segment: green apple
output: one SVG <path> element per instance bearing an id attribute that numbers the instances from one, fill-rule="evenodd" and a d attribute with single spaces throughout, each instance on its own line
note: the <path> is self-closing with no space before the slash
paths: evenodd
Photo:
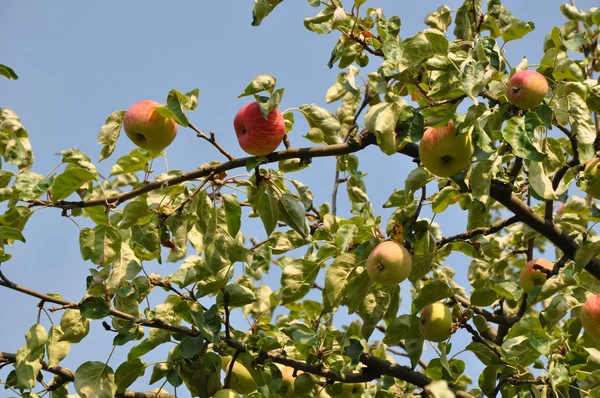
<path id="1" fill-rule="evenodd" d="M 321 397 L 344 398 L 360 398 L 365 388 L 364 383 L 341 383 L 341 393 L 335 395 L 335 393 L 339 391 L 339 387 L 337 388 L 334 387 L 335 385 L 328 386 L 325 388 L 327 395 L 323 394 L 319 395 Z"/>
<path id="2" fill-rule="evenodd" d="M 507 84 L 507 89 L 506 93 L 507 97 L 512 104 L 523 110 L 529 110 L 535 108 L 541 104 L 549 89 L 548 83 L 545 77 L 537 71 L 529 70 L 523 70 L 514 74 L 509 80 Z"/>
<path id="3" fill-rule="evenodd" d="M 530 261 L 526 263 L 522 270 L 520 275 L 521 287 L 526 293 L 530 293 L 536 286 L 544 284 L 548 276 L 543 272 L 539 270 L 534 268 L 534 265 L 537 265 L 552 272 L 554 265 L 551 261 L 542 258 L 538 258 Z"/>
<path id="4" fill-rule="evenodd" d="M 277 107 L 271 111 L 266 119 L 262 114 L 259 106 L 257 102 L 252 102 L 245 105 L 239 110 L 234 119 L 234 127 L 240 147 L 247 153 L 254 156 L 265 156 L 273 152 L 282 143 L 285 133 L 285 122 L 282 114 Z"/>
<path id="5" fill-rule="evenodd" d="M 177 124 L 173 119 L 164 117 L 154 109 L 163 104 L 150 100 L 143 100 L 136 103 L 129 108 L 125 115 L 123 123 L 123 127 L 126 134 L 131 140 L 135 144 L 139 147 L 148 150 L 161 151 L 171 144 L 177 134 Z"/>
<path id="6" fill-rule="evenodd" d="M 224 389 L 217 391 L 213 396 L 213 398 L 240 398 L 240 395 L 235 392 L 234 390 L 230 389 Z"/>
<path id="7" fill-rule="evenodd" d="M 446 340 L 451 336 L 453 320 L 452 315 L 448 307 L 441 302 L 436 302 L 425 307 L 420 314 L 419 327 L 421 335 L 427 340 L 435 342 L 440 342 Z"/>
<path id="8" fill-rule="evenodd" d="M 233 366 L 231 375 L 228 384 L 229 387 L 240 394 L 248 394 L 257 390 L 258 386 L 248 369 L 240 363 L 236 361 Z M 229 364 L 232 358 L 233 357 L 227 356 L 222 358 L 222 368 L 226 375 L 229 370 Z"/>
<path id="9" fill-rule="evenodd" d="M 456 135 L 456 130 L 454 122 L 450 121 L 446 126 L 437 128 L 430 127 L 426 129 L 421 140 L 419 151 L 419 157 L 424 166 L 433 174 L 440 177 L 449 177 L 454 175 L 468 167 L 471 163 L 471 157 L 474 152 L 471 135 L 470 133 Z"/>
<path id="10" fill-rule="evenodd" d="M 584 329 L 590 336 L 597 340 L 600 340 L 600 294 L 597 294 L 587 299 L 583 307 L 581 314 L 581 322 Z"/>
<path id="11" fill-rule="evenodd" d="M 578 183 L 585 180 L 585 186 L 581 186 L 583 191 L 591 196 L 596 199 L 600 199 L 600 158 L 596 158 L 587 162 L 586 166 L 583 173 L 582 177 Z"/>
<path id="12" fill-rule="evenodd" d="M 366 269 L 369 276 L 372 280 L 383 285 L 395 285 L 405 280 L 410 273 L 412 266 L 412 262 L 410 254 L 403 246 L 394 241 L 386 241 L 377 245 L 368 257 Z"/>
<path id="13" fill-rule="evenodd" d="M 286 398 L 292 398 L 296 396 L 294 389 L 294 382 L 295 380 L 293 376 L 294 368 L 277 364 L 277 366 L 280 370 L 282 374 L 283 381 L 282 385 L 279 390 L 279 395 Z"/>

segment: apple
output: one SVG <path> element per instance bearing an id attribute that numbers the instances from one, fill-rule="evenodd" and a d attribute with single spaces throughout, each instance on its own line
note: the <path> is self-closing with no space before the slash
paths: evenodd
<path id="1" fill-rule="evenodd" d="M 149 100 L 143 100 L 136 103 L 129 108 L 125 115 L 123 123 L 123 127 L 126 134 L 138 147 L 149 150 L 161 151 L 171 144 L 176 137 L 178 128 L 177 124 L 173 119 L 164 117 L 155 110 L 155 108 L 163 105 L 155 101 Z"/>
<path id="2" fill-rule="evenodd" d="M 436 302 L 425 307 L 420 314 L 419 327 L 421 335 L 426 339 L 433 342 L 440 342 L 446 340 L 451 336 L 453 320 L 452 315 L 448 307 L 441 302 Z"/>
<path id="3" fill-rule="evenodd" d="M 529 70 L 523 70 L 514 74 L 508 81 L 506 94 L 509 101 L 518 108 L 525 110 L 529 110 L 535 108 L 541 104 L 549 89 L 548 83 L 545 77 L 537 71 Z"/>
<path id="4" fill-rule="evenodd" d="M 555 265 L 550 261 L 542 258 L 538 258 L 530 261 L 526 263 L 522 270 L 520 275 L 521 287 L 526 293 L 530 293 L 536 286 L 544 284 L 548 276 L 543 272 L 537 269 L 534 269 L 534 265 L 538 265 L 547 270 L 552 271 Z"/>
<path id="5" fill-rule="evenodd" d="M 562 216 L 565 212 L 565 203 L 560 203 L 560 204 L 557 209 L 557 214 L 558 216 Z"/>
<path id="6" fill-rule="evenodd" d="M 252 102 L 245 105 L 239 110 L 234 119 L 234 128 L 241 148 L 247 153 L 254 156 L 265 156 L 273 152 L 280 144 L 283 140 L 285 133 L 285 124 L 283 116 L 277 107 L 268 114 L 268 119 L 265 119 L 261 112 L 257 102 Z"/>
<path id="7" fill-rule="evenodd" d="M 368 257 L 366 269 L 369 276 L 372 280 L 383 285 L 395 285 L 405 280 L 410 273 L 412 266 L 411 256 L 406 248 L 394 241 L 386 241 L 377 245 Z"/>
<path id="8" fill-rule="evenodd" d="M 456 128 L 454 122 L 450 121 L 446 126 L 436 128 L 430 127 L 426 129 L 421 140 L 419 151 L 419 157 L 424 166 L 433 174 L 440 177 L 449 177 L 454 175 L 463 170 L 471 164 L 471 157 L 474 153 L 474 149 L 470 132 L 456 136 Z"/>
<path id="9" fill-rule="evenodd" d="M 587 180 L 587 185 L 584 191 L 592 197 L 596 199 L 600 199 L 600 158 L 596 158 L 587 162 L 586 166 L 583 173 L 583 178 Z"/>
<path id="10" fill-rule="evenodd" d="M 213 398 L 240 398 L 240 395 L 235 392 L 234 390 L 230 389 L 222 389 L 218 391 L 213 395 Z"/>
<path id="11" fill-rule="evenodd" d="M 583 307 L 581 314 L 581 322 L 584 329 L 590 336 L 597 340 L 600 340 L 600 294 L 597 294 L 587 299 Z"/>
<path id="12" fill-rule="evenodd" d="M 364 383 L 342 383 L 342 390 L 340 394 L 336 395 L 332 395 L 334 391 L 331 387 L 326 387 L 327 395 L 333 398 L 360 398 L 365 388 Z M 322 398 L 325 395 L 321 395 Z"/>
<path id="13" fill-rule="evenodd" d="M 258 386 L 248 369 L 240 363 L 236 361 L 233 366 L 229 381 L 228 382 L 228 386 L 240 394 L 248 394 L 257 390 Z M 228 356 L 226 357 L 222 357 L 222 368 L 226 374 L 229 370 L 229 364 L 232 358 L 233 357 Z"/>

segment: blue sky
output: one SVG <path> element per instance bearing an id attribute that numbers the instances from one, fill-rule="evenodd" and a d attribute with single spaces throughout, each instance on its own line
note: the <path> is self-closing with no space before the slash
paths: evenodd
<path id="1" fill-rule="evenodd" d="M 3 2 L 0 18 L 0 34 L 3 40 L 0 62 L 13 67 L 19 76 L 17 81 L 0 80 L 0 106 L 16 110 L 29 133 L 35 156 L 33 171 L 45 175 L 61 160 L 55 153 L 75 146 L 97 161 L 101 146 L 96 143 L 97 132 L 109 114 L 143 99 L 163 101 L 172 87 L 185 92 L 197 87 L 201 90 L 198 109 L 189 115 L 190 121 L 205 132 L 213 131 L 222 145 L 235 156 L 244 156 L 236 141 L 231 122 L 237 110 L 249 100 L 236 98 L 252 78 L 261 73 L 272 74 L 285 89 L 281 110 L 313 102 L 335 111 L 336 104 L 327 106 L 324 95 L 340 70 L 326 65 L 337 35 L 320 36 L 305 29 L 301 20 L 318 12 L 304 1 L 284 1 L 260 27 L 250 26 L 252 1 L 226 0 L 209 2 L 181 1 L 168 4 L 160 1 L 39 2 L 35 5 L 14 0 Z M 39 291 L 59 293 L 69 300 L 78 301 L 85 292 L 85 278 L 93 264 L 81 260 L 78 244 L 79 229 L 55 209 L 40 209 L 30 220 L 25 230 L 26 246 L 18 242 L 10 251 L 15 258 L 1 267 L 4 273 L 18 283 Z M 362 170 L 366 172 L 367 191 L 377 213 L 386 221 L 390 211 L 380 207 L 394 190 L 402 188 L 404 179 L 415 166 L 410 160 L 399 155 L 387 157 L 374 147 L 358 153 Z M 558 7 L 563 2 L 553 0 L 521 1 L 503 1 L 518 18 L 535 22 L 536 30 L 521 41 L 509 43 L 505 48 L 513 66 L 525 55 L 534 64 L 541 58 L 543 38 L 551 28 L 564 22 Z M 0 328 L 0 351 L 14 351 L 24 343 L 23 333 L 37 320 L 37 300 L 6 290 L 0 290 L 0 309 L 5 327 Z M 170 169 L 192 170 L 211 160 L 224 160 L 219 153 L 190 130 L 180 129 L 177 139 L 167 150 Z M 411 2 L 384 0 L 369 0 L 368 7 L 383 7 L 386 16 L 399 15 L 402 19 L 401 36 L 407 37 L 426 27 L 422 22 L 425 15 L 441 5 L 440 1 L 426 0 Z M 86 360 L 106 361 L 112 336 L 96 322 L 88 339 L 72 348 L 63 365 L 73 369 Z M 315 159 L 309 169 L 293 175 L 312 188 L 317 205 L 330 200 L 335 164 L 331 159 Z M 436 218 L 445 236 L 462 232 L 466 225 L 466 215 L 456 207 Z M 123 134 L 112 157 L 98 165 L 106 175 L 112 162 L 135 147 Z M 303 137 L 307 126 L 296 116 L 296 126 L 290 137 L 293 146 L 311 146 Z M 469 259 L 458 254 L 449 258 L 464 284 Z M 264 229 L 254 220 L 246 220 L 242 227 L 246 235 L 264 239 Z M 178 264 L 147 264 L 149 270 L 166 276 L 178 268 Z M 404 300 L 400 311 L 407 313 L 410 309 L 410 284 L 406 281 L 401 284 Z M 129 346 L 118 347 L 110 362 L 114 370 L 126 356 Z M 471 339 L 462 330 L 452 340 L 455 344 L 454 353 Z M 339 197 L 339 215 L 348 215 L 348 203 L 343 191 Z M 471 360 L 466 370 L 476 379 L 482 369 Z M 593 0 L 580 1 L 576 4 L 585 11 L 593 5 Z M 279 273 L 266 279 L 274 288 L 278 287 Z M 162 353 L 148 357 L 147 362 L 162 360 Z M 157 388 L 158 384 L 148 388 L 138 382 L 134 387 L 139 390 Z M 424 358 L 431 358 L 434 352 L 427 346 Z M 343 324 L 348 318 L 339 314 L 336 323 Z M 462 2 L 446 1 L 455 10 Z M 475 358 L 462 353 L 459 357 L 466 361 Z M 57 324 L 61 314 L 54 314 L 54 320 Z M 6 368 L 0 374 L 0 378 L 6 378 Z M 237 316 L 235 324 L 244 327 Z"/>

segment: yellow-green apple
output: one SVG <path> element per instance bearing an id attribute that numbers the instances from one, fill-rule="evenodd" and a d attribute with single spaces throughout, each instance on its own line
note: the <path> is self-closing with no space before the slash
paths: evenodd
<path id="1" fill-rule="evenodd" d="M 325 396 L 335 398 L 360 398 L 365 388 L 364 383 L 342 383 L 342 388 L 341 392 L 337 395 L 332 395 L 334 390 L 330 386 L 326 387 L 327 395 L 320 395 L 321 398 Z"/>
<path id="2" fill-rule="evenodd" d="M 507 97 L 512 104 L 523 110 L 529 110 L 535 108 L 541 104 L 549 89 L 548 83 L 545 77 L 537 71 L 529 70 L 523 70 L 514 74 L 509 80 L 507 84 Z"/>
<path id="3" fill-rule="evenodd" d="M 235 392 L 234 390 L 230 389 L 222 389 L 218 391 L 213 395 L 213 398 L 240 398 L 240 395 Z"/>
<path id="4" fill-rule="evenodd" d="M 584 191 L 591 196 L 596 199 L 600 199 L 600 158 L 596 158 L 587 162 L 586 166 L 583 173 L 583 178 L 586 179 L 587 185 Z"/>
<path id="5" fill-rule="evenodd" d="M 586 300 L 581 313 L 581 322 L 584 329 L 590 336 L 597 340 L 600 340 L 600 294 L 596 294 Z"/>
<path id="6" fill-rule="evenodd" d="M 454 175 L 463 170 L 471 164 L 471 157 L 475 151 L 472 142 L 471 133 L 466 133 L 457 135 L 454 122 L 450 121 L 446 126 L 436 128 L 430 127 L 426 129 L 421 140 L 419 150 L 419 156 L 424 166 L 433 174 L 440 177 L 449 177 Z"/>
<path id="7" fill-rule="evenodd" d="M 262 114 L 259 106 L 257 102 L 252 102 L 245 105 L 239 110 L 234 119 L 234 127 L 240 147 L 249 154 L 255 156 L 265 156 L 273 152 L 279 146 L 283 139 L 285 134 L 285 122 L 282 114 L 277 107 L 271 111 L 266 119 Z"/>
<path id="8" fill-rule="evenodd" d="M 551 261 L 542 258 L 538 258 L 527 262 L 521 271 L 520 278 L 522 288 L 526 293 L 530 293 L 536 286 L 543 285 L 547 278 L 547 274 L 540 270 L 535 268 L 540 267 L 549 271 L 553 271 L 554 265 Z"/>
<path id="9" fill-rule="evenodd" d="M 425 307 L 420 314 L 419 327 L 421 335 L 427 340 L 435 342 L 440 342 L 446 340 L 451 336 L 452 330 L 452 315 L 448 307 L 441 302 L 436 302 Z"/>
<path id="10" fill-rule="evenodd" d="M 136 103 L 129 108 L 125 115 L 123 123 L 123 127 L 126 134 L 138 147 L 149 150 L 161 151 L 171 144 L 176 137 L 178 128 L 177 123 L 172 119 L 163 116 L 154 109 L 162 104 L 155 101 L 149 100 L 143 100 Z"/>
<path id="11" fill-rule="evenodd" d="M 383 285 L 394 285 L 399 283 L 406 279 L 410 273 L 412 266 L 411 256 L 406 248 L 394 241 L 386 241 L 377 245 L 370 254 L 367 260 L 367 264 L 366 268 L 369 276 L 372 280 Z"/>
<path id="12" fill-rule="evenodd" d="M 303 396 L 311 392 L 315 386 L 315 383 L 311 374 L 306 373 L 302 373 L 298 372 L 298 374 L 293 383 L 293 389 L 294 393 L 298 396 Z"/>
<path id="13" fill-rule="evenodd" d="M 286 398 L 292 398 L 296 396 L 294 389 L 294 379 L 293 375 L 294 371 L 294 368 L 277 364 L 277 365 L 280 370 L 282 374 L 283 382 L 279 390 L 279 395 Z"/>
<path id="14" fill-rule="evenodd" d="M 236 361 L 233 366 L 229 381 L 228 382 L 228 386 L 240 394 L 248 394 L 257 390 L 258 386 L 248 369 L 240 363 Z M 222 358 L 222 369 L 227 373 L 229 370 L 229 364 L 232 358 L 233 357 L 227 356 Z"/>

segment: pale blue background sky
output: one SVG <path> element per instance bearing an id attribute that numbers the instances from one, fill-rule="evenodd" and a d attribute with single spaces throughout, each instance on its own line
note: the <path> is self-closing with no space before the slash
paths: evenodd
<path id="1" fill-rule="evenodd" d="M 324 99 L 326 90 L 334 81 L 339 68 L 328 69 L 326 65 L 337 36 L 320 36 L 305 29 L 301 20 L 318 12 L 302 0 L 286 1 L 259 27 L 250 26 L 252 1 L 228 0 L 208 2 L 178 1 L 81 2 L 72 0 L 59 2 L 37 2 L 3 1 L 0 16 L 0 35 L 3 39 L 0 62 L 13 67 L 20 77 L 17 81 L 0 80 L 0 106 L 15 110 L 28 130 L 36 158 L 33 171 L 46 175 L 59 161 L 56 152 L 75 146 L 96 160 L 101 149 L 96 142 L 97 131 L 111 112 L 128 107 L 142 98 L 164 101 L 169 90 L 175 88 L 183 92 L 198 87 L 201 93 L 198 109 L 189 115 L 191 121 L 203 131 L 214 131 L 221 143 L 236 156 L 245 156 L 237 144 L 232 127 L 234 114 L 249 99 L 237 99 L 238 95 L 254 76 L 263 73 L 273 74 L 278 80 L 278 87 L 286 88 L 281 110 L 313 102 L 335 111 L 337 105 L 327 106 Z M 92 264 L 81 260 L 78 244 L 78 229 L 55 209 L 42 209 L 34 215 L 25 229 L 26 245 L 17 242 L 10 251 L 15 257 L 1 268 L 15 282 L 43 292 L 55 292 L 77 302 L 85 292 L 85 277 Z M 535 22 L 536 30 L 521 41 L 507 44 L 508 58 L 514 66 L 525 54 L 533 64 L 541 58 L 544 35 L 554 26 L 564 22 L 556 0 L 504 1 L 517 17 Z M 387 157 L 374 147 L 358 153 L 364 171 L 369 195 L 377 212 L 386 220 L 391 212 L 380 207 L 394 189 L 402 187 L 404 179 L 414 166 L 410 159 L 399 155 Z M 0 292 L 0 311 L 4 325 L 0 330 L 0 351 L 13 352 L 24 343 L 23 333 L 36 321 L 37 300 L 2 288 Z M 224 160 L 219 153 L 189 130 L 180 129 L 180 134 L 167 151 L 170 169 L 191 170 L 211 160 Z M 426 27 L 422 22 L 425 15 L 441 5 L 441 1 L 427 0 L 413 2 L 386 0 L 371 0 L 366 5 L 383 8 L 386 16 L 401 15 L 402 21 L 401 36 L 407 37 Z M 113 333 L 104 332 L 100 322 L 94 322 L 89 338 L 74 346 L 62 365 L 73 369 L 86 360 L 106 361 Z M 317 205 L 330 200 L 335 167 L 331 159 L 315 159 L 310 169 L 293 175 L 312 188 Z M 467 216 L 455 207 L 436 218 L 446 235 L 463 232 Z M 122 134 L 114 156 L 100 164 L 101 171 L 107 174 L 112 161 L 134 148 Z M 302 136 L 306 131 L 306 124 L 296 116 L 296 126 L 290 137 L 293 146 L 311 146 Z M 469 259 L 458 254 L 450 258 L 463 284 Z M 242 225 L 246 235 L 264 239 L 264 229 L 253 220 Z M 467 353 L 458 356 L 467 362 L 475 385 L 482 366 Z M 178 268 L 178 264 L 147 264 L 148 269 L 166 276 Z M 131 344 L 116 349 L 110 364 L 115 370 L 125 357 Z M 461 331 L 453 337 L 454 353 L 471 340 L 465 332 Z M 400 313 L 410 312 L 409 284 L 402 282 L 404 300 Z M 340 193 L 339 214 L 347 215 L 348 203 L 344 191 Z M 279 272 L 273 267 L 274 275 L 266 281 L 278 288 Z M 163 351 L 143 358 L 148 362 L 164 359 Z M 133 386 L 138 390 L 157 388 L 160 383 L 148 387 L 139 382 Z M 578 6 L 586 10 L 595 2 L 578 0 Z M 349 319 L 340 312 L 335 322 L 340 325 Z M 460 6 L 460 1 L 445 1 L 453 10 Z M 436 353 L 426 346 L 425 359 Z M 0 378 L 5 379 L 10 367 L 0 371 Z M 244 323 L 236 316 L 236 325 L 244 328 Z M 12 396 L 0 388 L 0 397 Z M 54 314 L 54 320 L 57 324 L 61 314 Z M 376 183 L 384 175 L 386 183 Z M 44 326 L 49 327 L 48 320 L 43 316 Z M 152 306 L 160 303 L 151 297 Z"/>

